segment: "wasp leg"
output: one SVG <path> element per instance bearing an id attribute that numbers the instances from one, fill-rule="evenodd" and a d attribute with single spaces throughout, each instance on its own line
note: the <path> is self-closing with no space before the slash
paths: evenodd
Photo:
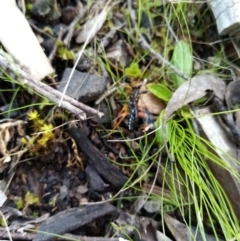
<path id="1" fill-rule="evenodd" d="M 114 122 L 113 129 L 110 133 L 109 135 L 111 135 L 114 130 L 118 128 L 121 123 L 128 115 L 128 106 L 126 105 L 124 105 L 119 114 L 115 119 L 114 118 L 113 124 Z"/>
<path id="2" fill-rule="evenodd" d="M 114 127 L 115 130 L 121 123 L 128 115 L 128 112 L 124 112 L 126 113 L 123 113 L 117 117 L 115 121 L 113 122 L 115 122 Z"/>

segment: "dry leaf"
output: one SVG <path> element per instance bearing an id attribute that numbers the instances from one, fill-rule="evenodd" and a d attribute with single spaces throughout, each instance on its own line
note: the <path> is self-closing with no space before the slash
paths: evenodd
<path id="1" fill-rule="evenodd" d="M 164 234 L 157 230 L 157 234 L 156 232 L 158 241 L 173 241 Z"/>
<path id="2" fill-rule="evenodd" d="M 205 107 L 199 108 L 193 108 L 192 113 L 195 117 L 201 131 L 201 135 L 214 145 L 214 155 L 218 156 L 225 164 L 221 165 L 212 161 L 208 161 L 208 164 L 212 171 L 212 172 L 226 193 L 227 196 L 232 205 L 232 206 L 237 217 L 240 218 L 240 205 L 239 201 L 240 197 L 240 184 L 236 175 L 237 175 L 228 170 L 234 170 L 239 174 L 240 168 L 237 162 L 233 161 L 233 159 L 238 160 L 239 152 L 235 143 L 231 138 L 228 131 L 221 125 L 220 120 L 217 116 L 213 116 L 210 107 Z M 230 168 L 224 168 L 223 166 L 228 167 Z"/>
<path id="3" fill-rule="evenodd" d="M 166 214 L 164 216 L 165 223 L 166 221 L 167 226 L 174 237 L 176 241 L 184 241 L 188 240 L 201 241 L 205 240 L 212 241 L 216 241 L 216 239 L 215 237 L 211 235 L 205 234 L 205 237 L 202 237 L 200 230 L 193 227 L 188 227 L 184 224 L 180 222 L 172 217 Z M 220 241 L 223 241 L 219 239 L 217 239 Z"/>
<path id="4" fill-rule="evenodd" d="M 146 201 L 144 205 L 144 209 L 149 213 L 155 213 L 159 211 L 160 211 L 161 207 L 161 203 L 160 200 L 149 200 L 147 201 Z"/>
<path id="5" fill-rule="evenodd" d="M 1 189 L 0 191 L 0 207 L 2 207 L 4 203 L 7 199 L 6 195 L 5 194 Z"/>
<path id="6" fill-rule="evenodd" d="M 141 235 L 141 240 L 154 241 L 158 241 L 157 234 L 157 229 L 155 225 L 151 222 L 151 219 L 143 218 L 140 221 L 140 226 L 139 231 Z"/>
<path id="7" fill-rule="evenodd" d="M 4 122 L 0 124 L 0 155 L 4 156 L 0 159 L 1 164 L 2 162 L 5 163 L 11 161 L 11 157 L 8 153 L 12 150 L 8 151 L 7 148 L 7 146 L 9 142 L 12 138 L 14 134 L 16 134 L 14 127 L 18 126 L 17 127 L 18 131 L 21 125 L 22 126 L 25 122 L 21 120 L 19 120 L 15 121 L 10 119 L 6 119 L 6 122 Z M 20 129 L 23 130 L 23 128 Z"/>
<path id="8" fill-rule="evenodd" d="M 131 57 L 128 52 L 128 50 L 126 44 L 124 40 L 119 40 L 117 41 L 107 48 L 106 53 L 106 57 L 111 60 L 111 61 L 115 63 L 115 62 L 120 63 L 121 66 L 127 66 L 129 63 L 130 65 Z"/>
<path id="9" fill-rule="evenodd" d="M 167 105 L 164 117 L 164 122 L 166 122 L 169 118 L 175 111 L 188 104 L 205 96 L 206 96 L 206 91 L 210 90 L 211 91 L 219 98 L 223 100 L 226 87 L 224 82 L 219 78 L 215 76 L 209 74 L 205 74 L 203 75 L 199 75 L 194 77 L 189 81 L 187 81 L 180 86 L 173 94 L 170 100 Z"/>
<path id="10" fill-rule="evenodd" d="M 2 163 L 7 163 L 11 161 L 11 156 L 7 155 L 3 157 L 5 158 L 2 159 Z"/>
<path id="11" fill-rule="evenodd" d="M 141 107 L 141 106 L 146 107 L 147 111 L 152 114 L 157 115 L 159 115 L 161 111 L 165 108 L 165 106 L 162 100 L 157 97 L 151 93 L 147 90 L 146 86 L 141 86 L 140 91 L 141 95 L 140 93 L 138 105 Z M 146 90 L 146 94 L 145 92 Z M 145 93 L 142 93 L 143 92 Z"/>
<path id="12" fill-rule="evenodd" d="M 232 110 L 240 107 L 240 80 L 236 80 L 238 81 L 233 81 L 229 83 L 226 90 L 225 97 L 226 103 L 229 110 Z M 235 122 L 238 127 L 240 127 L 240 113 L 239 111 L 237 112 L 231 113 L 233 114 L 235 118 Z"/>
<path id="13" fill-rule="evenodd" d="M 87 41 L 89 42 L 97 33 L 102 27 L 106 19 L 108 11 L 108 9 L 104 8 L 101 13 L 88 20 L 82 27 L 79 32 L 76 38 L 76 42 L 80 44 L 81 43 L 83 43 Z"/>
<path id="14" fill-rule="evenodd" d="M 240 102 L 240 80 L 236 81 L 233 81 L 229 83 L 226 89 L 225 98 L 227 105 L 229 110 L 234 109 L 235 106 L 239 106 Z"/>

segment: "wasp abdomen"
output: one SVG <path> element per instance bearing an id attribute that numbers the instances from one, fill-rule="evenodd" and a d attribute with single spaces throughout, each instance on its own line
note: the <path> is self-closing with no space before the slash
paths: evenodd
<path id="1" fill-rule="evenodd" d="M 136 122 L 137 122 L 138 116 L 138 108 L 139 92 L 139 88 L 135 87 L 134 87 L 131 92 L 129 98 L 129 107 L 128 105 L 129 111 L 129 115 L 128 128 L 131 132 L 133 130 Z"/>

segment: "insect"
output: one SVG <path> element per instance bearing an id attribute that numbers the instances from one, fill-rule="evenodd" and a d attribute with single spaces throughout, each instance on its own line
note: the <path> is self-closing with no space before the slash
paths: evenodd
<path id="1" fill-rule="evenodd" d="M 122 108 L 120 112 L 115 120 L 114 128 L 115 130 L 128 115 L 128 123 L 127 125 L 129 130 L 132 131 L 138 119 L 138 110 L 139 92 L 139 87 L 131 87 L 131 91 L 129 97 L 128 104 L 125 104 Z"/>
<path id="2" fill-rule="evenodd" d="M 133 88 L 130 94 L 129 99 L 128 109 L 129 113 L 128 125 L 128 129 L 131 131 L 133 130 L 135 125 L 138 118 L 138 110 L 139 92 L 139 87 L 133 87 Z"/>
<path id="3" fill-rule="evenodd" d="M 127 75 L 130 79 L 130 83 L 123 83 L 128 89 L 132 89 L 129 95 L 128 104 L 124 105 L 122 109 L 115 120 L 114 121 L 114 125 L 113 129 L 116 129 L 126 117 L 128 117 L 128 121 L 127 126 L 130 131 L 133 131 L 135 126 L 138 121 L 138 117 L 142 117 L 144 122 L 150 120 L 150 118 L 145 114 L 148 112 L 144 110 L 147 108 L 143 108 L 143 104 L 142 103 L 139 109 L 139 98 L 141 93 L 140 92 L 140 88 L 145 85 L 147 80 L 145 79 L 142 84 L 136 86 L 140 79 L 143 74 L 152 62 L 154 60 L 151 60 L 147 65 L 143 72 L 139 69 L 138 64 L 134 63 L 128 68 L 126 70 Z M 135 82 L 133 79 L 137 77 L 139 77 L 138 81 Z M 96 102 L 98 103 L 103 99 L 101 98 Z M 105 95 L 102 97 L 104 98 L 107 96 Z"/>
<path id="4" fill-rule="evenodd" d="M 144 106 L 141 102 L 141 105 L 139 105 L 139 101 L 140 95 L 146 93 L 144 92 L 140 92 L 140 89 L 142 85 L 141 85 L 137 87 L 131 87 L 131 91 L 129 95 L 129 100 L 128 104 L 124 105 L 118 116 L 115 120 L 115 122 L 114 129 L 120 125 L 123 120 L 127 117 L 128 117 L 128 122 L 127 124 L 128 130 L 133 131 L 135 126 L 138 121 L 139 117 L 142 118 L 142 122 L 146 125 L 153 121 L 152 115 L 147 111 L 146 106 Z"/>

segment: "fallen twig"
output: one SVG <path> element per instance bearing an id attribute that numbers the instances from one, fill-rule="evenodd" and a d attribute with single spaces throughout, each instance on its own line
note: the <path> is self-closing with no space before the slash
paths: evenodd
<path id="1" fill-rule="evenodd" d="M 82 208 L 73 208 L 59 212 L 55 215 L 49 218 L 41 224 L 38 231 L 39 231 L 33 241 L 52 241 L 55 235 L 62 235 L 67 232 L 73 231 L 89 223 L 98 218 L 99 219 L 107 215 L 113 214 L 117 210 L 114 206 L 109 203 L 105 203 L 103 204 L 98 204 L 94 205 L 86 206 Z"/>
<path id="2" fill-rule="evenodd" d="M 10 235 L 13 241 L 14 240 L 22 240 L 24 241 L 29 240 L 33 240 L 33 238 L 37 235 L 32 233 L 28 233 L 12 232 L 11 231 L 8 235 L 8 233 L 5 228 L 5 230 L 0 230 L 0 235 L 1 239 L 9 239 L 9 235 L 10 234 Z"/>
<path id="3" fill-rule="evenodd" d="M 72 125 L 69 129 L 69 133 L 70 135 L 74 140 L 77 144 L 77 145 L 86 155 L 88 157 L 89 163 L 93 164 L 96 169 L 101 176 L 115 187 L 119 189 L 123 187 L 127 181 L 127 177 L 124 175 L 122 173 L 118 168 L 111 164 L 104 154 L 97 149 L 83 132 L 77 128 L 73 126 Z"/>
<path id="4" fill-rule="evenodd" d="M 98 105 L 106 98 L 118 89 L 118 87 L 114 87 L 110 89 L 109 89 L 103 93 L 95 102 L 96 105 Z M 107 87 L 109 88 L 109 86 Z"/>
<path id="5" fill-rule="evenodd" d="M 18 81 L 22 84 L 27 86 L 57 104 L 58 104 L 62 96 L 62 93 L 41 82 L 34 79 L 17 64 L 10 55 L 6 53 L 2 50 L 0 48 L 0 66 L 7 72 L 9 71 L 19 76 Z M 85 112 L 92 115 L 97 115 L 101 118 L 104 114 L 68 96 L 64 95 L 62 103 L 62 107 L 66 109 L 83 120 L 87 118 Z"/>
<path id="6" fill-rule="evenodd" d="M 58 44 L 58 40 L 59 41 L 61 40 L 64 33 L 64 31 L 63 27 L 60 27 L 59 34 L 58 32 L 58 37 L 52 50 L 49 56 L 48 57 L 50 63 L 52 63 L 53 60 L 57 51 Z"/>

